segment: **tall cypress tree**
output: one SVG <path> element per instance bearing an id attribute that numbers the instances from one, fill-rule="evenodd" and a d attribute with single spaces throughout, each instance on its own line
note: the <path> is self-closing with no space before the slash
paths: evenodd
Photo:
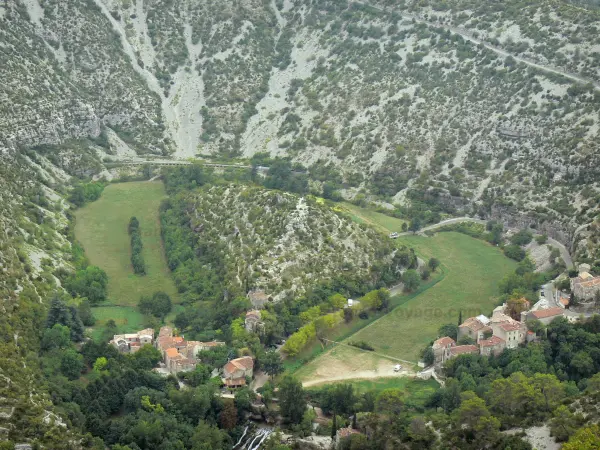
<path id="1" fill-rule="evenodd" d="M 462 320 L 462 310 L 459 310 L 458 322 L 458 326 L 460 326 L 461 325 L 463 321 Z"/>
<path id="2" fill-rule="evenodd" d="M 336 436 L 337 428 L 337 417 L 335 413 L 334 411 L 334 413 L 332 423 L 331 436 L 332 440 L 335 440 Z"/>
<path id="3" fill-rule="evenodd" d="M 83 340 L 84 334 L 84 326 L 80 317 L 78 311 L 75 306 L 69 306 L 69 309 L 71 317 L 71 327 L 70 325 L 71 333 L 71 340 L 75 342 L 79 342 Z"/>

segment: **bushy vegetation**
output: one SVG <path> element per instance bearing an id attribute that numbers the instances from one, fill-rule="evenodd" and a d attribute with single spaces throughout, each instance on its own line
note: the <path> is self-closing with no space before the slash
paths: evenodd
<path id="1" fill-rule="evenodd" d="M 335 294 L 358 297 L 375 288 L 393 284 L 399 276 L 398 268 L 413 265 L 416 257 L 407 247 L 397 250 L 391 260 L 392 244 L 372 230 L 359 226 L 309 197 L 300 198 L 285 192 L 267 190 L 251 185 L 220 184 L 211 174 L 193 166 L 169 171 L 164 179 L 172 195 L 161 207 L 162 232 L 169 266 L 173 273 L 177 288 L 189 305 L 186 311 L 178 315 L 175 322 L 180 329 L 209 335 L 226 326 L 250 305 L 246 293 L 256 289 L 264 290 L 269 297 L 276 299 L 276 304 L 267 303 L 267 316 L 272 313 L 274 323 L 267 325 L 263 340 L 271 342 L 300 329 L 302 314 L 318 306 L 317 316 L 324 316 L 340 309 L 327 300 Z M 218 215 L 214 213 L 216 205 L 224 202 L 230 205 Z M 285 181 L 280 187 L 294 191 L 295 184 Z M 276 171 L 266 175 L 287 181 Z M 204 184 L 210 179 L 211 183 L 193 192 L 189 189 Z M 197 304 L 212 304 L 213 308 L 197 308 Z M 343 243 L 352 239 L 353 248 Z M 335 323 L 338 317 L 334 313 L 330 318 Z"/>
<path id="2" fill-rule="evenodd" d="M 81 183 L 83 184 L 78 184 L 73 188 L 69 197 L 69 201 L 79 208 L 89 202 L 99 199 L 105 186 L 104 184 L 100 183 Z"/>
<path id="3" fill-rule="evenodd" d="M 165 292 L 157 292 L 150 296 L 142 296 L 138 304 L 138 308 L 142 314 L 148 314 L 163 320 L 167 314 L 171 311 L 172 303 L 171 299 Z"/>
<path id="4" fill-rule="evenodd" d="M 78 270 L 74 273 L 66 276 L 64 279 L 65 287 L 71 295 L 75 296 L 84 297 L 88 299 L 92 305 L 96 305 L 106 299 L 107 293 L 108 278 L 105 272 L 97 266 L 87 265 L 85 267 Z"/>
<path id="5" fill-rule="evenodd" d="M 371 345 L 364 341 L 349 341 L 349 345 L 365 350 L 369 351 L 373 351 L 375 350 Z"/>

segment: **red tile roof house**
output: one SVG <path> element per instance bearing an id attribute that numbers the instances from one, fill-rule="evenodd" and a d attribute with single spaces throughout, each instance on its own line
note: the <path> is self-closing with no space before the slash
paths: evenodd
<path id="1" fill-rule="evenodd" d="M 472 317 L 465 320 L 463 324 L 459 325 L 458 336 L 458 340 L 460 341 L 462 337 L 469 337 L 476 342 L 483 338 L 485 331 L 492 331 L 489 327 L 490 319 L 482 315 L 476 317 Z"/>
<path id="2" fill-rule="evenodd" d="M 238 387 L 246 385 L 246 377 L 253 377 L 253 372 L 254 362 L 253 358 L 249 356 L 234 359 L 225 364 L 223 368 L 223 375 L 222 382 L 228 387 Z"/>
<path id="3" fill-rule="evenodd" d="M 552 308 L 544 309 L 533 311 L 529 311 L 527 319 L 536 319 L 543 323 L 547 325 L 555 319 L 559 317 L 564 317 L 564 309 L 560 307 L 554 307 Z"/>
<path id="4" fill-rule="evenodd" d="M 484 339 L 479 341 L 480 354 L 484 356 L 495 355 L 499 355 L 506 347 L 506 341 L 498 336 L 493 336 L 488 339 Z"/>
<path id="5" fill-rule="evenodd" d="M 463 345 L 459 346 L 455 346 L 449 349 L 449 359 L 456 356 L 463 354 L 479 354 L 479 350 L 477 346 L 475 345 Z"/>

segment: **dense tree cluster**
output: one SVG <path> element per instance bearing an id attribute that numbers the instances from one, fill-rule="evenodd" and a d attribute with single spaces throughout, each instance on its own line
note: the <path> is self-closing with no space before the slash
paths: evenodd
<path id="1" fill-rule="evenodd" d="M 194 165 L 167 170 L 165 182 L 171 195 L 161 206 L 160 212 L 162 231 L 168 266 L 172 271 L 176 286 L 184 301 L 185 311 L 177 315 L 175 323 L 178 328 L 199 338 L 213 338 L 218 331 L 226 336 L 232 321 L 251 307 L 245 293 L 251 286 L 249 277 L 245 274 L 241 278 L 242 286 L 233 283 L 225 276 L 228 272 L 228 263 L 224 255 L 229 251 L 228 243 L 220 239 L 204 239 L 202 233 L 208 232 L 202 227 L 192 230 L 193 205 L 190 200 L 189 190 L 209 182 L 218 184 L 214 174 Z M 268 303 L 263 313 L 264 330 L 260 337 L 263 343 L 270 345 L 295 332 L 304 324 L 300 316 L 314 313 L 318 316 L 325 316 L 339 310 L 343 305 L 335 306 L 329 299 L 336 294 L 344 298 L 358 298 L 376 289 L 396 283 L 399 275 L 396 267 L 416 268 L 416 255 L 409 248 L 399 248 L 390 263 L 374 263 L 367 277 L 358 277 L 351 271 L 337 273 L 329 279 L 315 282 L 304 295 L 287 297 L 275 304 Z M 292 167 L 284 160 L 263 160 L 264 156 L 258 155 L 253 161 L 255 165 L 270 164 L 273 169 L 266 177 L 264 183 L 273 182 L 273 187 L 293 190 L 284 180 L 298 176 L 301 171 Z M 247 182 L 251 181 L 252 173 L 245 175 L 242 170 L 234 174 L 225 174 L 226 178 Z M 337 323 L 337 315 L 332 315 L 321 320 L 323 326 L 330 326 L 332 321 Z M 387 299 L 382 300 L 372 310 L 387 309 Z M 260 183 L 261 178 L 256 176 L 256 182 Z"/>
<path id="2" fill-rule="evenodd" d="M 128 227 L 128 232 L 130 236 L 131 250 L 131 263 L 135 274 L 142 275 L 146 275 L 146 267 L 142 252 L 143 246 L 139 222 L 136 217 L 131 217 Z"/>
<path id="3" fill-rule="evenodd" d="M 94 201 L 100 198 L 105 186 L 103 183 L 92 182 L 90 183 L 81 183 L 76 185 L 72 190 L 69 196 L 69 201 L 79 208 L 87 203 Z"/>
<path id="4" fill-rule="evenodd" d="M 108 279 L 107 275 L 103 270 L 96 266 L 90 265 L 77 271 L 65 280 L 65 288 L 71 295 L 75 296 L 84 297 L 88 299 L 93 306 L 102 301 L 106 300 L 107 293 Z"/>
<path id="5" fill-rule="evenodd" d="M 171 311 L 172 305 L 172 301 L 168 294 L 159 291 L 154 293 L 152 296 L 142 296 L 138 304 L 139 311 L 143 314 L 151 315 L 162 320 Z"/>

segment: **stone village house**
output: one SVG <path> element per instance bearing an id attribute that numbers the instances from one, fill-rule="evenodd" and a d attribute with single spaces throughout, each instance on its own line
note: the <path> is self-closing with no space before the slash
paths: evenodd
<path id="1" fill-rule="evenodd" d="M 462 337 L 469 337 L 475 341 L 475 345 L 457 345 L 454 339 L 446 336 L 438 339 L 433 343 L 434 365 L 440 367 L 448 360 L 458 355 L 463 354 L 500 355 L 506 348 L 512 349 L 517 347 L 521 344 L 535 340 L 535 334 L 527 329 L 525 321 L 531 319 L 538 319 L 546 325 L 556 318 L 564 316 L 564 309 L 559 307 L 549 308 L 532 311 L 525 311 L 521 313 L 521 321 L 515 320 L 503 312 L 507 309 L 505 304 L 495 309 L 491 318 L 482 315 L 466 319 L 459 327 L 458 334 L 459 341 Z"/>
<path id="2" fill-rule="evenodd" d="M 222 382 L 229 388 L 241 387 L 246 385 L 246 378 L 252 378 L 253 374 L 254 362 L 253 358 L 249 356 L 245 356 L 239 358 L 233 359 L 226 363 L 223 369 L 223 373 Z"/>

